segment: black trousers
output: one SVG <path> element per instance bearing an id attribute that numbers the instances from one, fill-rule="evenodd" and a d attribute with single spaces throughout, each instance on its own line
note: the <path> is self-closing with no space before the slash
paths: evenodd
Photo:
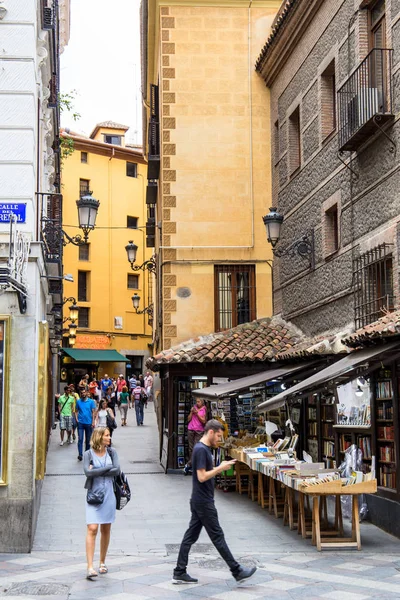
<path id="1" fill-rule="evenodd" d="M 236 575 L 240 568 L 239 564 L 234 558 L 226 543 L 223 531 L 219 523 L 218 514 L 214 502 L 196 503 L 191 500 L 190 504 L 192 515 L 189 527 L 184 536 L 181 544 L 174 575 L 179 576 L 186 572 L 186 568 L 188 563 L 188 558 L 191 547 L 198 539 L 202 529 L 204 527 L 212 542 L 229 567 L 233 575 Z"/>

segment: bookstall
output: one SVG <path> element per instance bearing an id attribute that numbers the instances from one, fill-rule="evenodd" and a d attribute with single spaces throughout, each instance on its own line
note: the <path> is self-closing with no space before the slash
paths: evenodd
<path id="1" fill-rule="evenodd" d="M 320 551 L 327 548 L 352 548 L 361 549 L 361 539 L 358 506 L 359 495 L 364 493 L 373 494 L 377 492 L 377 483 L 373 471 L 364 472 L 358 471 L 347 477 L 342 477 L 336 469 L 326 469 L 324 463 L 314 463 L 297 460 L 294 450 L 298 438 L 294 436 L 289 440 L 288 451 L 277 450 L 284 445 L 284 440 L 280 440 L 272 446 L 262 446 L 247 448 L 231 448 L 228 453 L 238 461 L 236 470 L 237 484 L 237 491 L 242 494 L 241 478 L 246 477 L 250 482 L 257 475 L 258 489 L 257 498 L 259 504 L 277 518 L 283 517 L 283 524 L 293 529 L 297 526 L 298 533 L 304 538 L 311 537 L 312 543 Z M 351 523 L 351 536 L 345 537 L 344 532 L 341 503 L 341 496 L 352 496 Z M 329 522 L 326 500 L 327 496 L 335 496 L 335 511 L 333 521 Z M 308 498 L 311 498 L 311 531 L 308 526 Z M 252 501 L 256 499 L 252 486 L 248 485 L 247 492 Z"/>
<path id="2" fill-rule="evenodd" d="M 314 461 L 321 461 L 329 469 L 340 465 L 347 449 L 354 444 L 362 451 L 363 472 L 376 470 L 377 494 L 367 496 L 368 511 L 372 522 L 396 535 L 400 535 L 398 520 L 400 514 L 399 455 L 400 416 L 398 406 L 400 375 L 399 357 L 400 349 L 399 342 L 393 342 L 355 351 L 317 374 L 286 390 L 260 406 L 260 410 L 277 409 L 283 400 L 290 407 L 294 402 L 301 405 L 303 423 L 296 430 L 303 442 L 299 444 L 311 455 Z"/>

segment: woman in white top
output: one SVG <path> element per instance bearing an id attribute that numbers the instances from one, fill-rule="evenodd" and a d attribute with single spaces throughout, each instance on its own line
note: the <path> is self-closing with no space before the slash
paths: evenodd
<path id="1" fill-rule="evenodd" d="M 102 400 L 99 405 L 99 407 L 95 415 L 95 427 L 107 427 L 107 415 L 108 413 L 113 420 L 114 416 L 110 408 L 108 408 L 106 400 Z"/>

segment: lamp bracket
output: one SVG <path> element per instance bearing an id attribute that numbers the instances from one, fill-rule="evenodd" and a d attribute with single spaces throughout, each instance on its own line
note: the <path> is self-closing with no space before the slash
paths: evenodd
<path id="1" fill-rule="evenodd" d="M 154 306 L 155 305 L 151 304 L 150 305 L 142 310 L 135 308 L 136 314 L 148 314 L 150 318 L 153 318 L 154 310 Z"/>
<path id="2" fill-rule="evenodd" d="M 281 257 L 285 256 L 294 257 L 297 255 L 303 258 L 308 258 L 310 262 L 310 268 L 314 268 L 314 233 L 312 230 L 311 232 L 294 241 L 294 242 L 288 246 L 284 248 L 277 248 L 273 249 L 273 254 L 277 257 Z"/>
<path id="3" fill-rule="evenodd" d="M 157 265 L 155 255 L 148 260 L 146 261 L 141 265 L 136 265 L 133 263 L 131 263 L 131 270 L 134 271 L 143 270 L 143 271 L 147 270 L 150 272 L 155 274 L 156 272 Z"/>
<path id="4" fill-rule="evenodd" d="M 67 234 L 63 229 L 62 232 L 63 237 L 62 242 L 63 246 L 65 246 L 71 243 L 76 246 L 81 246 L 87 244 L 88 240 L 89 233 L 88 230 L 83 230 L 83 238 L 82 235 L 78 234 L 72 237 Z"/>

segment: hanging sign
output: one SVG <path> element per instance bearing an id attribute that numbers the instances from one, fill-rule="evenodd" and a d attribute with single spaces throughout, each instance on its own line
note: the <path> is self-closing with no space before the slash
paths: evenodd
<path id="1" fill-rule="evenodd" d="M 4 222 L 6 223 L 10 222 L 10 215 L 13 214 L 17 217 L 17 223 L 26 223 L 26 203 L 0 203 L 0 223 Z"/>

